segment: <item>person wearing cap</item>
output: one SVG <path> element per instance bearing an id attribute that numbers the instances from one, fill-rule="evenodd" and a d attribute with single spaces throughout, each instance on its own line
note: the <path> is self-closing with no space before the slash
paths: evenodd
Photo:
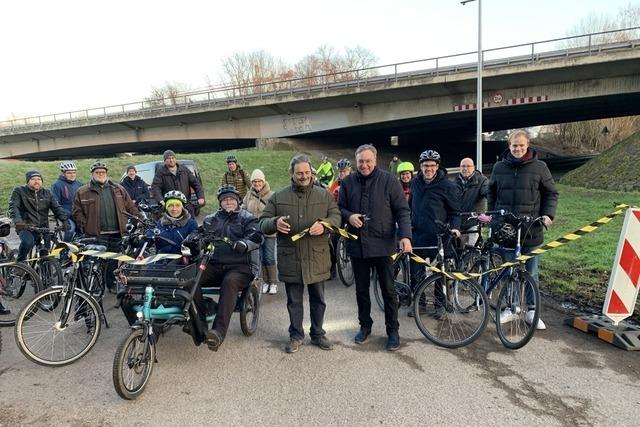
<path id="1" fill-rule="evenodd" d="M 231 185 L 223 184 L 218 188 L 217 195 L 220 206 L 216 212 L 205 217 L 202 226 L 203 233 L 208 236 L 229 239 L 230 244 L 216 244 L 215 249 L 210 259 L 208 267 L 203 273 L 194 300 L 198 306 L 203 307 L 200 287 L 219 286 L 220 292 L 215 319 L 211 330 L 207 331 L 206 342 L 210 350 L 217 351 L 225 338 L 231 317 L 235 309 L 239 292 L 249 286 L 251 282 L 258 273 L 257 252 L 263 241 L 263 235 L 260 230 L 257 218 L 241 207 L 241 200 L 239 192 Z"/>
<path id="2" fill-rule="evenodd" d="M 397 167 L 396 172 L 399 177 L 403 189 L 405 200 L 409 201 L 411 193 L 411 181 L 413 178 L 413 174 L 415 170 L 414 165 L 410 162 L 400 162 Z"/>
<path id="3" fill-rule="evenodd" d="M 191 171 L 185 166 L 178 164 L 175 152 L 171 150 L 167 150 L 163 153 L 164 165 L 157 169 L 151 187 L 151 193 L 160 204 L 164 203 L 163 200 L 163 195 L 170 191 L 181 191 L 188 199 L 191 193 L 192 188 L 197 196 L 197 202 L 199 206 L 203 206 L 205 202 L 203 189 L 199 181 Z M 187 203 L 186 208 L 193 217 L 196 209 L 190 203 Z"/>
<path id="4" fill-rule="evenodd" d="M 17 259 L 19 261 L 25 260 L 37 241 L 41 238 L 37 233 L 24 229 L 28 226 L 43 228 L 49 228 L 48 213 L 52 212 L 57 220 L 63 223 L 65 230 L 69 228 L 67 214 L 50 191 L 43 187 L 43 178 L 39 171 L 32 170 L 25 173 L 26 185 L 14 188 L 10 197 L 8 214 L 14 224 L 20 240 Z M 48 240 L 51 236 L 43 236 Z M 50 240 L 45 244 L 49 246 Z"/>
<path id="5" fill-rule="evenodd" d="M 397 176 L 397 169 L 400 163 L 402 163 L 402 162 L 399 158 L 398 154 L 394 153 L 392 159 L 389 164 L 389 168 L 388 169 L 390 174 L 394 176 Z"/>
<path id="6" fill-rule="evenodd" d="M 79 188 L 75 196 L 72 211 L 72 216 L 77 225 L 79 231 L 89 237 L 95 237 L 107 246 L 107 251 L 118 251 L 122 236 L 126 234 L 127 216 L 122 212 L 127 212 L 133 215 L 140 216 L 139 212 L 126 190 L 119 184 L 109 179 L 107 165 L 97 160 L 90 166 L 91 178 L 89 183 Z M 107 286 L 110 290 L 114 290 L 114 278 L 113 271 L 118 261 L 109 260 L 107 267 Z"/>
<path id="7" fill-rule="evenodd" d="M 255 169 L 251 175 L 251 188 L 242 201 L 245 209 L 258 218 L 262 213 L 269 199 L 273 194 L 263 172 L 259 169 Z M 268 293 L 272 295 L 277 293 L 277 283 L 278 281 L 277 268 L 275 264 L 275 249 L 276 233 L 264 236 L 264 242 L 260 249 L 262 268 L 262 276 L 263 280 L 262 293 Z"/>
<path id="8" fill-rule="evenodd" d="M 321 159 L 321 163 L 317 170 L 317 178 L 320 184 L 325 188 L 329 186 L 334 179 L 334 172 L 332 163 L 328 160 L 328 156 L 322 155 Z"/>
<path id="9" fill-rule="evenodd" d="M 220 184 L 233 185 L 239 193 L 242 200 L 246 195 L 248 190 L 251 186 L 251 183 L 248 174 L 241 168 L 235 155 L 229 155 L 226 159 L 228 170 L 224 174 Z"/>
<path id="10" fill-rule="evenodd" d="M 137 175 L 137 171 L 134 165 L 127 165 L 126 174 L 120 183 L 128 193 L 136 205 L 141 201 L 149 199 L 149 186 L 141 177 Z"/>
<path id="11" fill-rule="evenodd" d="M 51 192 L 61 206 L 65 211 L 69 219 L 69 230 L 63 233 L 63 240 L 67 242 L 71 241 L 75 233 L 76 227 L 75 223 L 71 218 L 71 214 L 74 196 L 77 191 L 83 184 L 77 178 L 77 167 L 75 163 L 71 161 L 64 161 L 60 163 L 60 169 L 61 173 L 57 179 L 53 184 L 51 188 Z"/>
<path id="12" fill-rule="evenodd" d="M 340 213 L 332 196 L 324 189 L 313 184 L 310 158 L 305 155 L 297 155 L 290 160 L 289 172 L 291 176 L 291 185 L 275 193 L 269 200 L 260 218 L 261 229 L 266 234 L 277 233 L 277 254 L 279 277 L 284 283 L 287 296 L 287 307 L 290 321 L 289 332 L 289 341 L 284 348 L 287 353 L 296 353 L 303 344 L 304 335 L 303 322 L 303 295 L 306 287 L 309 297 L 309 308 L 311 324 L 310 335 L 312 344 L 324 350 L 333 350 L 333 344 L 326 338 L 323 326 L 326 307 L 324 295 L 324 282 L 329 279 L 331 266 L 328 231 L 320 221 L 326 222 L 335 227 L 340 226 Z M 308 233 L 293 242 L 292 237 L 308 228 Z"/>

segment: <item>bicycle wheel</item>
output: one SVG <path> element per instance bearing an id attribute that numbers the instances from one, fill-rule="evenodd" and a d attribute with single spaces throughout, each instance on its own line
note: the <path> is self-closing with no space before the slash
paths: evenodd
<path id="1" fill-rule="evenodd" d="M 425 337 L 437 345 L 448 348 L 458 348 L 469 344 L 479 337 L 486 326 L 489 314 L 486 302 L 486 295 L 475 281 L 459 281 L 448 279 L 439 274 L 434 274 L 425 279 L 419 284 L 414 296 L 414 303 L 413 307 L 416 324 Z"/>
<path id="2" fill-rule="evenodd" d="M 98 260 L 94 263 L 90 263 L 91 269 L 88 273 L 87 278 L 87 291 L 99 304 L 104 297 L 106 282 L 106 263 L 102 260 Z"/>
<path id="3" fill-rule="evenodd" d="M 21 352 L 30 360 L 36 363 L 47 366 L 63 366 L 74 362 L 88 353 L 97 341 L 101 328 L 101 312 L 96 302 L 86 293 L 76 289 L 72 297 L 61 288 L 45 289 L 34 297 L 20 312 L 16 321 L 15 334 L 16 341 Z"/>
<path id="4" fill-rule="evenodd" d="M 393 264 L 393 275 L 394 287 L 398 296 L 399 306 L 409 306 L 411 302 L 410 272 L 408 271 L 407 266 L 403 258 L 398 258 Z M 371 275 L 371 283 L 373 283 L 373 287 L 374 297 L 380 309 L 384 312 L 384 302 L 376 270 L 373 268 Z"/>
<path id="5" fill-rule="evenodd" d="M 121 342 L 115 354 L 112 373 L 114 386 L 119 396 L 125 399 L 130 400 L 136 399 L 144 390 L 152 373 L 155 359 L 156 348 L 152 340 L 154 336 L 145 336 L 144 329 L 135 329 Z"/>
<path id="6" fill-rule="evenodd" d="M 538 286 L 530 275 L 525 271 L 514 271 L 508 278 L 499 295 L 496 308 L 496 327 L 499 338 L 505 347 L 512 349 L 519 349 L 529 342 L 535 332 L 539 317 L 540 309 L 540 296 Z"/>
<path id="7" fill-rule="evenodd" d="M 243 296 L 241 303 L 240 316 L 241 330 L 245 336 L 251 336 L 256 331 L 259 318 L 259 303 L 260 293 L 257 285 L 251 283 L 250 287 Z"/>
<path id="8" fill-rule="evenodd" d="M 353 285 L 354 281 L 354 276 L 353 269 L 351 263 L 350 258 L 347 253 L 346 248 L 346 243 L 345 238 L 341 237 L 338 241 L 337 245 L 336 254 L 336 258 L 338 274 L 340 279 L 344 286 L 349 287 Z"/>
<path id="9" fill-rule="evenodd" d="M 7 264 L 0 264 L 0 326 L 13 326 L 19 313 L 25 304 L 31 300 L 42 288 L 42 284 L 38 275 L 34 269 L 27 265 L 22 263 L 9 263 Z"/>
<path id="10" fill-rule="evenodd" d="M 58 260 L 53 258 L 42 258 L 37 261 L 34 268 L 41 278 L 42 284 L 42 289 L 51 288 L 55 286 L 62 286 L 63 282 L 62 277 L 62 272 L 60 264 Z"/>
<path id="11" fill-rule="evenodd" d="M 503 258 L 500 252 L 492 249 L 482 254 L 475 252 L 469 252 L 464 255 L 460 263 L 460 271 L 464 272 L 479 273 L 493 269 L 499 266 L 503 263 Z M 498 297 L 504 281 L 497 282 L 491 289 L 486 289 L 497 276 L 499 272 L 492 272 L 484 275 L 480 278 L 470 279 L 480 283 L 485 292 L 491 309 L 495 309 Z"/>

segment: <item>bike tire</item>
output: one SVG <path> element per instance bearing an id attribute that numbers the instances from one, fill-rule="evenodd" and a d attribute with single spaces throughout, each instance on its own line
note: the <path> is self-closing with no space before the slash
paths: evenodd
<path id="1" fill-rule="evenodd" d="M 349 287 L 353 285 L 355 280 L 354 277 L 353 269 L 350 258 L 347 253 L 346 248 L 346 242 L 345 238 L 341 237 L 338 241 L 336 246 L 336 259 L 338 274 L 340 279 L 344 286 Z"/>
<path id="2" fill-rule="evenodd" d="M 63 285 L 63 279 L 62 270 L 59 261 L 54 258 L 42 258 L 37 261 L 35 265 L 35 269 L 42 281 L 42 289 L 45 289 Z"/>
<path id="3" fill-rule="evenodd" d="M 260 293 L 257 285 L 251 284 L 248 290 L 243 294 L 240 312 L 240 318 L 241 330 L 245 336 L 250 336 L 254 334 L 257 328 L 260 312 Z"/>
<path id="4" fill-rule="evenodd" d="M 406 269 L 407 265 L 402 258 L 398 258 L 392 265 L 393 273 L 394 288 L 399 299 L 399 305 L 400 303 L 400 294 L 410 292 L 410 272 Z M 374 298 L 381 311 L 384 311 L 384 298 L 383 300 L 381 289 L 376 270 L 372 268 L 371 278 L 370 280 L 373 285 Z"/>
<path id="5" fill-rule="evenodd" d="M 505 347 L 511 349 L 519 349 L 526 345 L 532 338 L 535 332 L 540 313 L 540 295 L 538 286 L 528 272 L 524 271 L 515 271 L 506 282 L 500 293 L 496 307 L 496 328 L 498 336 Z M 527 319 L 527 313 L 530 309 L 535 311 L 530 325 Z M 527 292 L 531 297 L 531 303 L 527 303 Z M 504 311 L 508 309 L 511 311 L 508 314 Z"/>
<path id="6" fill-rule="evenodd" d="M 88 353 L 94 346 L 100 334 L 101 328 L 102 311 L 92 297 L 83 291 L 76 289 L 73 293 L 73 300 L 68 299 L 72 293 L 66 293 L 62 287 L 44 290 L 35 296 L 22 310 L 18 316 L 14 332 L 17 345 L 20 350 L 27 359 L 44 366 L 65 366 L 78 360 Z M 67 318 L 65 326 L 61 327 L 61 319 L 64 314 Z M 71 312 L 66 314 L 67 306 Z M 46 338 L 51 335 L 50 343 Z"/>
<path id="7" fill-rule="evenodd" d="M 23 263 L 12 263 L 0 264 L 0 304 L 4 309 L 8 309 L 10 313 L 4 314 L 0 314 L 0 327 L 10 326 L 14 326 L 18 315 L 24 306 L 38 293 L 42 290 L 42 283 L 38 274 L 31 266 Z"/>
<path id="8" fill-rule="evenodd" d="M 468 345 L 477 339 L 482 333 L 486 326 L 489 315 L 484 290 L 474 281 L 460 281 L 449 279 L 440 274 L 434 274 L 424 279 L 417 287 L 414 297 L 413 309 L 414 313 L 414 319 L 418 328 L 425 337 L 435 344 L 447 348 L 457 348 Z"/>
<path id="9" fill-rule="evenodd" d="M 114 358 L 112 374 L 113 382 L 116 392 L 121 398 L 129 400 L 134 400 L 142 394 L 152 374 L 155 358 L 156 349 L 153 339 L 154 335 L 146 336 L 143 329 L 134 329 L 120 344 L 117 349 Z M 135 381 L 131 378 L 139 372 L 141 373 L 139 381 Z"/>
<path id="10" fill-rule="evenodd" d="M 87 290 L 92 297 L 99 303 L 101 302 L 104 297 L 106 285 L 106 262 L 103 260 L 98 260 L 96 264 L 92 265 L 91 270 L 88 275 L 87 286 Z"/>
<path id="11" fill-rule="evenodd" d="M 503 258 L 500 252 L 491 248 L 487 253 L 469 252 L 463 255 L 459 265 L 461 271 L 467 273 L 481 273 L 486 270 L 485 261 L 488 257 L 489 262 L 488 264 L 489 270 L 493 269 L 499 266 L 503 263 Z M 499 273 L 497 272 L 487 274 L 480 278 L 470 279 L 479 283 L 485 291 L 490 308 L 495 309 L 502 285 L 503 281 L 498 282 L 494 288 L 490 290 L 486 288 L 491 280 Z"/>

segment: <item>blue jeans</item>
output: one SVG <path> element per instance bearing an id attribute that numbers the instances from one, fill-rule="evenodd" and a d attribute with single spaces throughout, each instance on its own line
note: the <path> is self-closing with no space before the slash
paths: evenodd
<path id="1" fill-rule="evenodd" d="M 539 285 L 539 256 L 535 256 L 530 259 L 526 261 L 525 266 L 526 271 L 530 274 L 533 279 L 535 283 Z M 515 251 L 507 249 L 501 251 L 503 259 L 506 261 L 510 261 L 515 259 Z M 522 254 L 526 254 L 530 252 L 536 248 L 536 246 L 532 247 L 523 247 L 521 251 Z M 527 292 L 526 299 L 527 304 L 533 305 L 533 297 L 530 292 Z"/>
<path id="2" fill-rule="evenodd" d="M 275 249 L 276 237 L 268 237 L 264 236 L 264 241 L 260 248 L 261 260 L 263 266 L 270 266 L 275 265 Z"/>

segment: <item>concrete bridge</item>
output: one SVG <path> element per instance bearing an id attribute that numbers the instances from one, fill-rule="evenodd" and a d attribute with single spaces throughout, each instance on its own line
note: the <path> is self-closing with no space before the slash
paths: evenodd
<path id="1" fill-rule="evenodd" d="M 346 139 L 374 133 L 385 138 L 391 135 L 418 133 L 472 135 L 475 128 L 476 63 L 471 60 L 475 52 L 328 75 L 235 87 L 220 87 L 207 91 L 182 94 L 172 99 L 136 103 L 0 122 L 0 158 L 52 158 L 132 151 L 157 151 L 169 145 L 177 149 L 196 148 L 223 149 L 239 143 L 251 146 L 262 141 L 285 138 Z M 575 42 L 578 38 L 551 40 L 484 51 L 483 88 L 484 110 L 483 123 L 485 131 L 598 118 L 640 114 L 640 40 L 605 43 L 594 43 L 600 33 L 578 36 L 587 41 L 579 47 L 550 49 L 561 43 Z"/>

